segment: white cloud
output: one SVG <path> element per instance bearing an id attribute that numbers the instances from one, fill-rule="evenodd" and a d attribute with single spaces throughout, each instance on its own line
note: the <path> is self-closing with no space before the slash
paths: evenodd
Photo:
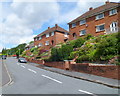
<path id="1" fill-rule="evenodd" d="M 89 0 L 77 0 L 76 3 L 77 3 L 75 8 L 72 9 L 74 10 L 69 9 L 72 11 L 70 11 L 65 14 L 58 13 L 60 14 L 58 15 L 57 20 L 56 18 L 54 22 L 50 22 L 52 23 L 56 22 L 55 23 L 57 22 L 58 24 L 63 23 L 68 23 L 73 20 L 75 19 L 84 13 L 88 11 L 90 7 L 91 7 L 95 8 L 104 4 L 105 2 L 104 1 L 106 0 L 102 0 L 98 2 L 92 2 L 96 0 L 87 1 Z"/>
<path id="2" fill-rule="evenodd" d="M 33 31 L 31 30 L 38 28 L 40 28 L 42 24 L 43 24 L 53 18 L 53 19 L 57 16 L 59 11 L 59 7 L 57 3 L 56 2 L 44 3 L 46 2 L 39 3 L 41 2 L 36 3 L 36 2 L 31 3 L 27 2 L 26 3 L 24 2 L 13 2 L 10 7 L 10 8 L 12 11 L 10 14 L 6 15 L 5 20 L 5 21 L 0 23 L 0 27 L 1 27 L 0 29 L 2 29 L 0 34 L 2 34 L 2 38 L 0 38 L 0 41 L 2 45 L 13 44 L 13 45 L 17 45 L 21 43 L 28 42 L 32 40 L 33 40 Z"/>

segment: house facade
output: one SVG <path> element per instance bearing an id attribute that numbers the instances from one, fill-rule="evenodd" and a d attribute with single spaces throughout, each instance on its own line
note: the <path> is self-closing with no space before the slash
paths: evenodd
<path id="1" fill-rule="evenodd" d="M 111 33 L 118 32 L 118 31 L 120 27 L 120 18 L 118 18 L 120 15 L 120 3 L 117 3 L 106 1 L 104 5 L 101 6 L 94 9 L 92 7 L 88 9 L 90 10 L 77 18 L 68 23 L 69 27 L 69 34 L 70 32 L 69 40 L 73 40 L 79 37 L 82 37 L 86 35 L 86 34 L 90 34 L 94 36 L 102 35 L 103 34 L 107 34 Z"/>
<path id="2" fill-rule="evenodd" d="M 41 33 L 35 37 L 34 38 L 34 46 L 36 46 L 42 48 L 46 50 L 48 50 L 56 45 L 60 43 L 63 43 L 67 41 L 69 37 L 69 35 L 68 31 L 60 27 L 56 24 L 55 25 L 55 26 L 51 28 L 49 26 L 48 29 Z"/>

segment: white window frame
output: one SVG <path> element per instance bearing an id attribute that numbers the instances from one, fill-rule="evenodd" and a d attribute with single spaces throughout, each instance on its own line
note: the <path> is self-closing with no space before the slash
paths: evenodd
<path id="1" fill-rule="evenodd" d="M 104 13 L 103 13 L 96 15 L 96 20 L 98 20 L 104 18 Z M 102 14 L 102 18 L 101 16 Z"/>
<path id="2" fill-rule="evenodd" d="M 49 41 L 45 41 L 45 45 L 49 45 Z"/>
<path id="3" fill-rule="evenodd" d="M 51 36 L 54 36 L 54 32 L 55 31 L 51 32 Z"/>
<path id="4" fill-rule="evenodd" d="M 39 47 L 43 46 L 42 43 L 39 43 L 38 47 L 39 45 Z"/>
<path id="5" fill-rule="evenodd" d="M 80 30 L 80 36 L 86 35 L 86 29 L 82 29 L 84 30 Z M 85 33 L 84 34 L 81 32 L 85 31 Z"/>
<path id="6" fill-rule="evenodd" d="M 99 24 L 101 25 L 96 25 L 96 32 L 105 31 L 105 24 Z M 104 26 L 104 30 L 103 28 L 101 31 L 100 26 Z"/>
<path id="7" fill-rule="evenodd" d="M 113 9 L 109 11 L 109 16 L 116 14 L 117 14 L 117 9 Z"/>
<path id="8" fill-rule="evenodd" d="M 39 40 L 39 37 L 38 37 L 35 39 Z"/>
<path id="9" fill-rule="evenodd" d="M 39 39 L 40 40 L 43 38 L 40 36 Z"/>
<path id="10" fill-rule="evenodd" d="M 47 32 L 46 37 L 50 37 L 49 32 L 48 34 Z"/>
<path id="11" fill-rule="evenodd" d="M 86 24 L 86 19 L 82 19 L 84 20 L 80 20 L 80 25 Z"/>
<path id="12" fill-rule="evenodd" d="M 64 37 L 68 37 L 68 33 L 65 32 L 64 35 Z"/>
<path id="13" fill-rule="evenodd" d="M 76 27 L 76 23 L 72 23 L 72 28 Z"/>
<path id="14" fill-rule="evenodd" d="M 110 26 L 110 31 L 115 32 L 119 31 L 118 30 L 118 23 L 119 22 L 115 21 L 111 23 Z"/>

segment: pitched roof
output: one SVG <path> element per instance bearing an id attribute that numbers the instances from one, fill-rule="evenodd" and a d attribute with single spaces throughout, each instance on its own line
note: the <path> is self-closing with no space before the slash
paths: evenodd
<path id="1" fill-rule="evenodd" d="M 42 36 L 40 36 L 49 33 L 49 32 L 53 32 L 56 31 L 56 32 L 67 32 L 68 33 L 68 31 L 62 28 L 56 24 L 55 24 L 55 27 L 49 28 L 38 35 L 36 37 Z M 34 38 L 35 38 L 35 37 Z"/>
<path id="2" fill-rule="evenodd" d="M 69 24 L 74 23 L 82 19 L 84 19 L 98 14 L 108 10 L 111 10 L 111 8 L 115 8 L 119 6 L 120 6 L 120 3 L 110 2 L 107 3 L 101 6 L 96 8 L 89 11 L 88 11 L 82 15 L 68 23 Z"/>

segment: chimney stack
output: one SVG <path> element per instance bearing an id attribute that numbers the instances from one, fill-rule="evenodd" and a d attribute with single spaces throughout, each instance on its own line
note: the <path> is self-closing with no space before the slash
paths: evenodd
<path id="1" fill-rule="evenodd" d="M 110 3 L 109 0 L 108 0 L 104 3 L 106 4 Z"/>
<path id="2" fill-rule="evenodd" d="M 90 6 L 89 11 L 94 9 L 92 8 L 94 7 L 91 7 Z"/>
<path id="3" fill-rule="evenodd" d="M 58 26 L 56 23 L 55 25 L 56 29 Z"/>
<path id="4" fill-rule="evenodd" d="M 50 27 L 47 28 L 50 29 Z"/>

